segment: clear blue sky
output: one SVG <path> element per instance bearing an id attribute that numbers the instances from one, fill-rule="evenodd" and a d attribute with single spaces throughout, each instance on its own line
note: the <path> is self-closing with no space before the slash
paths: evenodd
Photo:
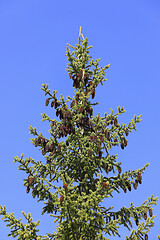
<path id="1" fill-rule="evenodd" d="M 18 170 L 18 164 L 12 164 L 13 157 L 25 152 L 25 157 L 32 157 L 38 160 L 42 159 L 38 150 L 30 142 L 29 125 L 36 126 L 39 132 L 43 132 L 47 137 L 49 126 L 41 121 L 41 113 L 45 111 L 55 118 L 55 112 L 48 110 L 45 106 L 45 98 L 43 93 L 40 89 L 42 83 L 49 83 L 50 89 L 58 91 L 58 95 L 73 96 L 72 82 L 68 77 L 66 70 L 67 60 L 65 56 L 66 44 L 76 44 L 80 25 L 85 37 L 89 37 L 89 43 L 94 46 L 91 52 L 93 58 L 101 58 L 101 66 L 112 63 L 107 73 L 108 80 L 103 87 L 98 87 L 96 94 L 96 100 L 100 101 L 100 105 L 95 109 L 95 113 L 108 111 L 111 107 L 116 111 L 118 105 L 123 106 L 127 111 L 119 121 L 128 123 L 133 116 L 143 114 L 143 121 L 137 125 L 137 131 L 128 136 L 128 146 L 124 151 L 118 150 L 118 160 L 123 163 L 122 167 L 123 171 L 137 169 L 143 167 L 148 161 L 150 165 L 143 176 L 143 184 L 135 191 L 118 194 L 107 204 L 114 204 L 116 209 L 124 205 L 127 207 L 132 200 L 137 207 L 152 195 L 159 196 L 160 167 L 159 146 L 160 122 L 160 74 L 159 70 L 160 58 L 160 0 L 154 0 L 134 0 L 111 1 L 105 0 L 97 1 L 83 0 L 79 1 L 27 0 L 22 1 L 18 0 L 0 0 L 0 81 L 1 89 L 0 99 L 1 109 L 1 145 L 0 204 L 6 205 L 9 212 L 14 212 L 17 218 L 22 218 L 21 211 L 30 212 L 35 220 L 41 219 L 40 228 L 40 234 L 55 231 L 55 226 L 49 216 L 41 216 L 42 204 L 36 202 L 23 186 L 23 179 L 27 176 L 22 172 Z M 160 231 L 159 225 L 160 217 L 159 202 L 154 211 L 157 215 L 154 227 L 149 234 L 149 239 L 156 239 Z M 8 240 L 7 234 L 9 230 L 1 220 L 0 222 L 0 240 Z M 125 239 L 125 234 L 130 235 L 127 231 L 121 231 L 121 239 Z"/>

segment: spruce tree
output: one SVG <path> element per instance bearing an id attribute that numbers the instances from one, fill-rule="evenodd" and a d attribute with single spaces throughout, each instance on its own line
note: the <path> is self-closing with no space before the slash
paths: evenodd
<path id="1" fill-rule="evenodd" d="M 57 119 L 52 119 L 45 113 L 42 114 L 42 121 L 48 121 L 50 125 L 50 138 L 48 139 L 34 127 L 29 126 L 30 133 L 35 137 L 30 140 L 35 147 L 39 148 L 43 156 L 43 161 L 34 160 L 33 158 L 23 158 L 23 154 L 19 157 L 15 156 L 14 161 L 19 164 L 19 170 L 25 171 L 27 177 L 24 181 L 24 185 L 27 193 L 32 192 L 32 197 L 44 202 L 42 214 L 49 214 L 57 225 L 57 232 L 50 233 L 45 236 L 39 236 L 37 227 L 40 221 L 33 222 L 31 214 L 22 213 L 29 223 L 25 224 L 20 220 L 16 219 L 13 213 L 7 213 L 6 207 L 0 206 L 0 214 L 3 215 L 3 219 L 10 228 L 10 236 L 18 239 L 39 240 L 43 239 L 48 240 L 54 239 L 65 240 L 97 240 L 108 239 L 112 236 L 120 237 L 119 228 L 121 226 L 127 227 L 130 233 L 126 237 L 127 240 L 136 239 L 134 240 L 148 239 L 148 233 L 150 229 L 154 224 L 153 220 L 154 218 L 152 205 L 157 204 L 158 197 L 150 196 L 142 205 L 137 207 L 131 202 L 130 207 L 123 207 L 115 212 L 113 206 L 107 207 L 103 206 L 103 199 L 113 197 L 114 190 L 120 194 L 124 194 L 128 191 L 133 191 L 137 189 L 142 182 L 142 175 L 149 164 L 137 170 L 122 172 L 121 162 L 117 162 L 117 155 L 111 155 L 112 148 L 119 147 L 123 150 L 127 147 L 127 137 L 134 130 L 136 130 L 136 124 L 141 121 L 141 116 L 135 116 L 127 125 L 119 122 L 117 117 L 125 112 L 124 107 L 118 107 L 118 111 L 115 114 L 112 109 L 110 113 L 101 117 L 100 113 L 95 117 L 93 113 L 94 106 L 98 104 L 94 99 L 98 85 L 106 81 L 105 75 L 109 65 L 103 67 L 99 67 L 99 60 L 93 60 L 89 53 L 89 49 L 93 46 L 88 46 L 88 39 L 83 37 L 80 27 L 78 42 L 75 47 L 68 44 L 66 54 L 68 61 L 67 69 L 69 76 L 67 81 L 72 81 L 75 94 L 74 96 L 65 98 L 61 95 L 60 99 L 56 98 L 57 91 L 50 92 L 48 84 L 43 84 L 41 89 L 45 92 L 46 98 L 45 105 L 52 108 L 56 113 Z M 136 222 L 137 228 L 133 229 L 133 222 Z"/>

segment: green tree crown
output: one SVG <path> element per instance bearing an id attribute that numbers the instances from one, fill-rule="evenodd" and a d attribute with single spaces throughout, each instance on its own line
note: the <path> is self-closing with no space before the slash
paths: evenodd
<path id="1" fill-rule="evenodd" d="M 44 202 L 42 214 L 49 214 L 57 224 L 57 231 L 44 236 L 38 235 L 37 227 L 40 222 L 33 222 L 30 212 L 27 216 L 23 211 L 23 215 L 27 220 L 27 224 L 22 224 L 22 219 L 17 220 L 13 213 L 6 213 L 6 207 L 0 206 L 0 214 L 3 215 L 3 219 L 10 228 L 10 232 L 9 236 L 22 240 L 23 239 L 49 240 L 53 239 L 68 240 L 102 240 L 106 239 L 110 236 L 120 237 L 119 228 L 121 225 L 125 227 L 130 231 L 130 235 L 125 240 L 136 239 L 134 240 L 148 239 L 148 233 L 150 229 L 154 224 L 153 220 L 152 205 L 157 204 L 158 198 L 152 196 L 138 207 L 131 202 L 130 207 L 122 207 L 119 211 L 115 211 L 113 206 L 106 208 L 103 204 L 103 200 L 113 196 L 114 190 L 120 194 L 136 189 L 142 182 L 142 175 L 149 164 L 145 164 L 145 166 L 138 170 L 122 172 L 122 163 L 117 161 L 117 155 L 111 155 L 112 148 L 119 147 L 123 150 L 127 147 L 128 142 L 127 137 L 133 130 L 136 130 L 136 124 L 141 121 L 141 116 L 135 116 L 127 125 L 118 122 L 118 117 L 125 112 L 124 108 L 119 106 L 115 114 L 111 108 L 110 113 L 101 117 L 100 113 L 96 116 L 93 115 L 94 106 L 100 103 L 94 101 L 97 86 L 107 80 L 105 77 L 106 71 L 109 68 L 109 64 L 103 67 L 99 67 L 99 63 L 100 59 L 93 60 L 89 53 L 89 51 L 92 46 L 88 46 L 88 39 L 83 36 L 80 29 L 78 43 L 75 47 L 68 44 L 66 54 L 68 61 L 67 70 L 69 75 L 70 81 L 72 81 L 75 94 L 73 97 L 67 97 L 67 101 L 61 94 L 60 100 L 56 97 L 57 91 L 50 91 L 48 84 L 42 84 L 42 89 L 47 97 L 45 105 L 55 109 L 56 113 L 57 119 L 52 119 L 45 113 L 42 114 L 42 121 L 48 121 L 50 125 L 50 138 L 48 139 L 37 131 L 36 127 L 29 126 L 30 133 L 35 137 L 30 140 L 36 148 L 37 146 L 44 157 L 44 161 L 37 161 L 30 157 L 24 159 L 22 154 L 20 158 L 16 156 L 13 161 L 19 163 L 18 169 L 26 172 L 27 177 L 24 181 L 24 185 L 28 194 L 32 190 L 32 197 Z M 137 224 L 137 229 L 133 229 L 133 221 Z M 59 181 L 61 186 L 56 186 Z"/>

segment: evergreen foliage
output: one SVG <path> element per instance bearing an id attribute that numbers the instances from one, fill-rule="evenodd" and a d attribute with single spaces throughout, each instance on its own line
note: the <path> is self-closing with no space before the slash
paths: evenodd
<path id="1" fill-rule="evenodd" d="M 15 218 L 13 213 L 6 213 L 6 207 L 0 206 L 0 213 L 7 224 L 10 228 L 10 232 L 9 236 L 19 239 L 24 239 L 49 240 L 53 239 L 68 240 L 100 240 L 109 239 L 109 236 L 113 236 L 120 237 L 118 229 L 121 225 L 129 229 L 130 233 L 126 240 L 136 239 L 135 240 L 148 239 L 148 233 L 150 229 L 154 224 L 153 220 L 152 205 L 157 204 L 158 197 L 150 196 L 141 206 L 137 207 L 131 202 L 130 207 L 123 207 L 118 211 L 114 211 L 112 206 L 107 208 L 102 204 L 104 199 L 112 196 L 113 191 L 120 193 L 121 189 L 125 192 L 137 189 L 138 185 L 142 183 L 142 175 L 149 164 L 137 170 L 122 172 L 121 163 L 117 161 L 117 155 L 111 155 L 110 153 L 113 147 L 117 146 L 124 150 L 127 146 L 127 136 L 134 130 L 136 130 L 136 124 L 141 121 L 141 116 L 135 116 L 128 124 L 118 123 L 118 116 L 125 112 L 124 107 L 118 107 L 117 113 L 114 113 L 112 108 L 110 114 L 105 113 L 105 116 L 101 117 L 99 112 L 98 116 L 93 116 L 93 107 L 99 103 L 94 101 L 97 86 L 107 80 L 105 77 L 106 71 L 110 66 L 99 67 L 100 58 L 94 61 L 89 54 L 89 49 L 93 46 L 88 46 L 88 39 L 83 37 L 80 30 L 78 44 L 74 47 L 68 44 L 66 55 L 68 58 L 68 64 L 67 69 L 69 77 L 73 84 L 75 95 L 66 99 L 62 96 L 58 100 L 56 96 L 57 91 L 50 92 L 48 84 L 42 84 L 42 89 L 47 97 L 45 105 L 56 109 L 56 115 L 58 120 L 52 119 L 44 113 L 42 115 L 42 121 L 48 121 L 50 124 L 49 132 L 51 136 L 48 140 L 42 133 L 38 133 L 37 129 L 29 126 L 30 133 L 35 137 L 30 140 L 36 148 L 37 146 L 44 157 L 45 161 L 38 161 L 31 158 L 15 157 L 13 162 L 18 162 L 20 170 L 25 171 L 28 179 L 24 179 L 24 185 L 28 194 L 32 190 L 32 197 L 44 202 L 42 213 L 49 214 L 57 224 L 57 231 L 45 236 L 39 236 L 37 228 L 40 222 L 33 222 L 30 212 L 28 216 L 22 212 L 28 223 L 23 225 L 22 219 L 18 220 Z M 133 222 L 137 224 L 137 229 L 133 229 Z M 57 187 L 57 182 L 61 182 L 61 187 Z"/>

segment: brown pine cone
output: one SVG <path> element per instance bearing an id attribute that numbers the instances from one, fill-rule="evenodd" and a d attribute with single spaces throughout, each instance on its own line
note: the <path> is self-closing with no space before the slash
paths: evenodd
<path id="1" fill-rule="evenodd" d="M 32 177 L 28 177 L 28 184 L 30 185 L 34 182 L 34 178 Z"/>
<path id="2" fill-rule="evenodd" d="M 149 209 L 149 216 L 152 217 L 153 215 L 152 209 L 150 207 Z"/>
<path id="3" fill-rule="evenodd" d="M 64 199 L 64 196 L 62 194 L 60 198 L 60 201 L 61 205 Z"/>
<path id="4" fill-rule="evenodd" d="M 145 234 L 145 240 L 148 240 L 148 236 L 149 235 Z"/>
<path id="5" fill-rule="evenodd" d="M 114 124 L 117 128 L 118 126 L 118 122 L 117 118 L 114 118 Z"/>
<path id="6" fill-rule="evenodd" d="M 147 213 L 144 213 L 144 219 L 147 220 Z"/>
<path id="7" fill-rule="evenodd" d="M 105 182 L 103 182 L 102 185 L 103 187 L 109 189 L 109 187 L 107 183 Z"/>
<path id="8" fill-rule="evenodd" d="M 49 102 L 49 99 L 46 99 L 45 105 L 48 106 Z"/>
<path id="9" fill-rule="evenodd" d="M 67 184 L 63 184 L 63 188 L 66 189 L 67 189 L 68 185 Z"/>

